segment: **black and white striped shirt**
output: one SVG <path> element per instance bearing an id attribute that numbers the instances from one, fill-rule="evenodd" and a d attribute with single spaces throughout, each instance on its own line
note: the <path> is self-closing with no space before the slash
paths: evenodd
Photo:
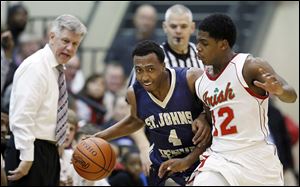
<path id="1" fill-rule="evenodd" d="M 177 53 L 173 50 L 171 48 L 167 42 L 163 42 L 161 46 L 163 48 L 165 55 L 165 59 L 164 61 L 166 65 L 166 67 L 197 67 L 202 69 L 203 70 L 204 70 L 204 66 L 202 62 L 202 61 L 197 58 L 197 52 L 195 44 L 189 42 L 187 54 L 179 54 Z M 134 82 L 136 77 L 135 74 L 135 70 L 133 69 L 130 75 L 128 85 L 129 86 L 133 85 Z"/>
<path id="2" fill-rule="evenodd" d="M 197 52 L 195 44 L 191 43 L 190 42 L 188 46 L 188 50 L 187 54 L 179 54 L 174 51 L 174 49 L 173 51 L 167 42 L 164 42 L 161 46 L 163 49 L 165 53 L 165 59 L 164 61 L 166 65 L 166 67 L 197 67 L 202 69 L 203 71 L 204 69 L 204 67 L 201 61 L 197 57 Z"/>

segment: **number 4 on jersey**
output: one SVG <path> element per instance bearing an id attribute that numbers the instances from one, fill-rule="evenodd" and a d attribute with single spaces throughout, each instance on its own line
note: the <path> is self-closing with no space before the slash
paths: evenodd
<path id="1" fill-rule="evenodd" d="M 172 129 L 170 132 L 169 138 L 168 139 L 169 143 L 172 143 L 174 147 L 175 146 L 179 146 L 183 144 L 182 143 L 180 139 L 178 137 L 175 129 Z"/>

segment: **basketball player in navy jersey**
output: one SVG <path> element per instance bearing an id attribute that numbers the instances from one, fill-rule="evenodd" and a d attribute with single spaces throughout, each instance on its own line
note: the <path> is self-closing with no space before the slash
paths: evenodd
<path id="1" fill-rule="evenodd" d="M 246 53 L 237 53 L 232 50 L 236 39 L 236 28 L 231 18 L 226 15 L 220 14 L 214 14 L 207 17 L 200 23 L 197 38 L 198 56 L 204 64 L 210 66 L 205 73 L 202 74 L 195 84 L 196 93 L 203 102 L 210 112 L 213 123 L 213 137 L 212 144 L 201 157 L 203 157 L 201 163 L 191 178 L 190 183 L 195 175 L 193 186 L 225 186 L 229 185 L 240 186 L 276 186 L 283 185 L 283 177 L 282 166 L 278 158 L 276 147 L 269 139 L 270 133 L 268 127 L 268 106 L 269 94 L 276 96 L 282 101 L 288 103 L 296 102 L 297 95 L 293 87 L 286 82 L 281 76 L 277 74 L 267 61 L 253 56 Z"/>
<path id="2" fill-rule="evenodd" d="M 182 68 L 170 69 L 165 67 L 164 60 L 164 53 L 158 44 L 151 41 L 145 41 L 138 44 L 132 54 L 137 78 L 137 82 L 132 86 L 128 88 L 127 95 L 127 100 L 131 108 L 131 113 L 122 120 L 106 130 L 98 132 L 94 136 L 109 140 L 128 135 L 136 131 L 141 128 L 146 124 L 146 129 L 152 150 L 150 152 L 150 158 L 152 162 L 149 181 L 152 186 L 165 185 L 166 181 L 170 180 L 179 185 L 185 185 L 185 182 L 197 165 L 199 156 L 205 149 L 210 142 L 211 135 L 210 131 L 210 127 L 204 119 L 202 112 L 203 108 L 195 96 L 195 91 L 194 84 L 197 78 L 202 74 L 202 70 L 195 68 Z M 194 138 L 193 127 L 198 127 L 197 138 Z M 193 138 L 199 142 L 199 138 L 201 143 L 195 146 Z"/>
<path id="3" fill-rule="evenodd" d="M 165 19 L 162 26 L 164 31 L 166 35 L 166 41 L 161 44 L 160 47 L 163 48 L 165 56 L 164 62 L 166 67 L 195 67 L 200 68 L 204 71 L 204 67 L 201 61 L 197 57 L 197 53 L 196 46 L 190 40 L 191 36 L 195 30 L 195 23 L 193 20 L 193 15 L 190 9 L 183 5 L 179 4 L 175 4 L 167 9 L 165 15 Z M 141 159 L 144 173 L 149 176 L 149 170 L 151 163 L 148 156 L 149 154 L 149 143 L 145 135 L 144 129 L 140 129 L 140 130 L 130 136 L 136 141 L 140 151 Z M 135 72 L 133 68 L 129 81 L 129 85 L 133 85 L 135 81 Z"/>

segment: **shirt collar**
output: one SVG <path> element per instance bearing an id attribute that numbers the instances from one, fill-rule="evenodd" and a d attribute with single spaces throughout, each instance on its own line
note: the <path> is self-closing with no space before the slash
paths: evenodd
<path id="1" fill-rule="evenodd" d="M 56 59 L 54 54 L 49 45 L 50 44 L 46 44 L 44 48 L 46 56 L 46 60 L 50 63 L 51 67 L 54 68 L 59 65 L 59 64 Z"/>

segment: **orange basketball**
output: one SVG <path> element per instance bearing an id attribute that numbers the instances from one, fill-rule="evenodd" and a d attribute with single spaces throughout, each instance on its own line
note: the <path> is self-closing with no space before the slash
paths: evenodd
<path id="1" fill-rule="evenodd" d="M 109 143 L 103 139 L 94 137 L 92 137 L 81 141 L 80 141 L 73 153 L 72 158 L 72 162 L 73 166 L 78 174 L 85 179 L 93 181 L 102 179 L 106 177 L 111 173 L 115 166 L 116 160 L 116 156 L 114 151 Z"/>

